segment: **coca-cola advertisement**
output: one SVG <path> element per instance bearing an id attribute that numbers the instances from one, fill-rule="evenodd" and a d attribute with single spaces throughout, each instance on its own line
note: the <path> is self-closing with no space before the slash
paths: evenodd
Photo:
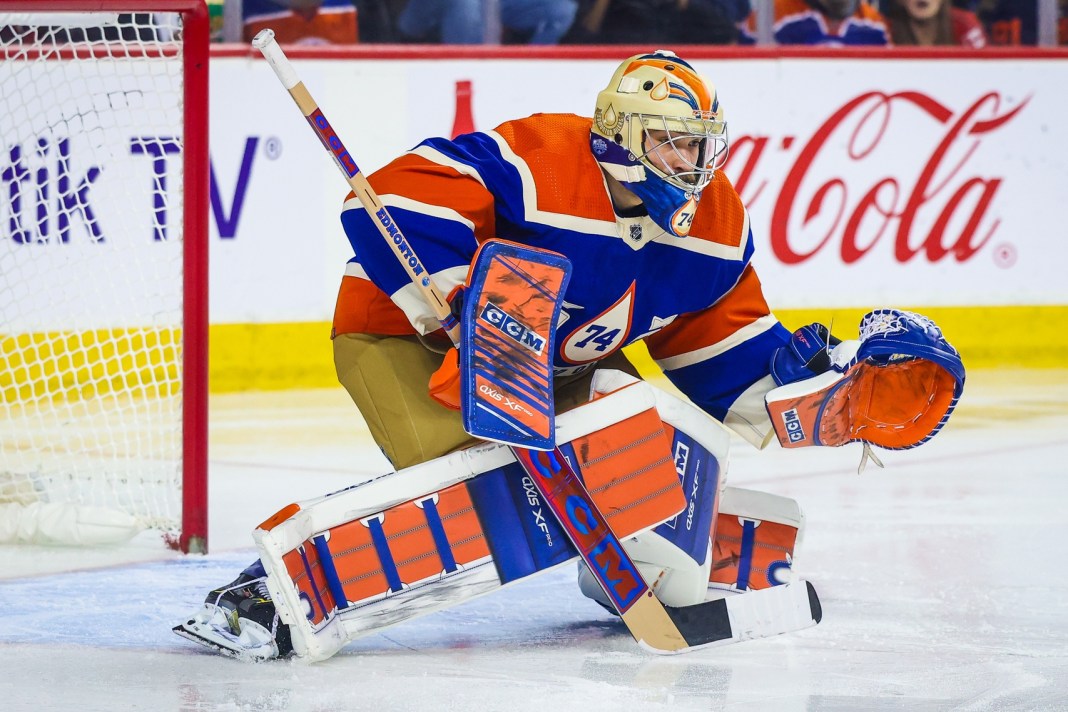
<path id="1" fill-rule="evenodd" d="M 961 101 L 931 88 L 922 90 L 856 92 L 825 103 L 825 118 L 809 126 L 744 133 L 736 138 L 727 171 L 750 210 L 767 249 L 762 261 L 768 271 L 815 268 L 818 274 L 840 275 L 841 284 L 818 290 L 824 301 L 842 305 L 857 296 L 840 293 L 843 286 L 863 288 L 870 298 L 903 299 L 919 294 L 925 303 L 980 304 L 1015 298 L 1036 299 L 1040 291 L 1024 297 L 1008 273 L 1022 259 L 1037 270 L 1050 255 L 1038 255 L 1042 232 L 1053 228 L 1020 213 L 1038 209 L 1022 184 L 1030 182 L 1017 157 L 1007 155 L 1008 145 L 1023 145 L 1022 136 L 1011 134 L 1025 126 L 1030 95 L 1016 100 L 997 91 L 979 91 Z M 945 291 L 930 290 L 930 279 L 942 280 Z"/>

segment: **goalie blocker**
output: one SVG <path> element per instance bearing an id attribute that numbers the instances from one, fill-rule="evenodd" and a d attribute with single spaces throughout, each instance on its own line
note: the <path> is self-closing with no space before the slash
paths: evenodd
<path id="1" fill-rule="evenodd" d="M 574 560 L 577 553 L 506 446 L 486 443 L 311 501 L 289 506 L 265 522 L 254 534 L 268 578 L 266 583 L 297 654 L 312 661 L 329 658 L 351 640 L 383 628 L 479 596 Z M 812 586 L 799 581 L 723 602 L 704 604 L 711 574 L 710 538 L 722 493 L 730 438 L 725 430 L 690 405 L 622 373 L 604 371 L 594 378 L 595 401 L 557 417 L 557 436 L 562 451 L 627 547 L 654 576 L 646 578 L 660 599 L 675 606 L 706 605 L 674 610 L 699 612 L 704 620 L 690 622 L 709 645 L 782 633 L 815 624 L 821 616 Z M 738 578 L 724 587 L 740 590 L 759 586 L 737 586 Z"/>

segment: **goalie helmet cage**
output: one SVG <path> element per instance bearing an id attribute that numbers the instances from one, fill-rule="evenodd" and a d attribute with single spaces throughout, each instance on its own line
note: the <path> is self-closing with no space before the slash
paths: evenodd
<path id="1" fill-rule="evenodd" d="M 208 13 L 204 0 L 0 0 L 0 391 L 0 517 L 23 517 L 47 510 L 54 521 L 21 527 L 23 532 L 47 527 L 69 534 L 73 544 L 106 541 L 108 529 L 129 528 L 113 538 L 126 538 L 142 528 L 159 529 L 168 544 L 187 552 L 205 552 L 207 543 Z M 107 524 L 83 533 L 85 521 Z M 55 512 L 68 520 L 56 527 Z"/>

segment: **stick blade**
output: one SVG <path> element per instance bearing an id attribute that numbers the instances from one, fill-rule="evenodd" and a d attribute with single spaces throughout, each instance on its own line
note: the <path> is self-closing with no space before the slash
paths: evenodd
<path id="1" fill-rule="evenodd" d="M 659 640 L 653 637 L 641 637 L 638 642 L 646 649 L 657 654 L 674 654 L 750 640 L 774 636 L 814 626 L 822 620 L 822 609 L 814 587 L 809 581 L 800 581 L 684 607 L 663 606 L 665 611 L 682 638 L 681 642 L 672 638 Z"/>
<path id="2" fill-rule="evenodd" d="M 463 307 L 460 349 L 461 407 L 464 429 L 473 436 L 529 449 L 550 450 L 554 447 L 555 414 L 552 375 L 555 332 L 563 295 L 571 273 L 571 263 L 561 254 L 498 240 L 489 240 L 481 246 L 473 263 Z"/>

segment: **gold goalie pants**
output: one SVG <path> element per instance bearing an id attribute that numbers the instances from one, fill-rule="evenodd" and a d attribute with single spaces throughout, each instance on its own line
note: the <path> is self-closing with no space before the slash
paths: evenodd
<path id="1" fill-rule="evenodd" d="M 443 355 L 429 349 L 415 336 L 387 336 L 353 333 L 337 335 L 333 340 L 334 359 L 338 377 L 363 416 L 373 438 L 393 465 L 399 469 L 430 460 L 474 443 L 474 439 L 463 430 L 460 412 L 443 407 L 428 396 L 428 381 L 443 361 Z M 554 379 L 557 413 L 587 402 L 594 368 L 582 374 Z M 637 376 L 637 372 L 620 351 L 597 364 L 599 368 L 613 368 Z"/>

